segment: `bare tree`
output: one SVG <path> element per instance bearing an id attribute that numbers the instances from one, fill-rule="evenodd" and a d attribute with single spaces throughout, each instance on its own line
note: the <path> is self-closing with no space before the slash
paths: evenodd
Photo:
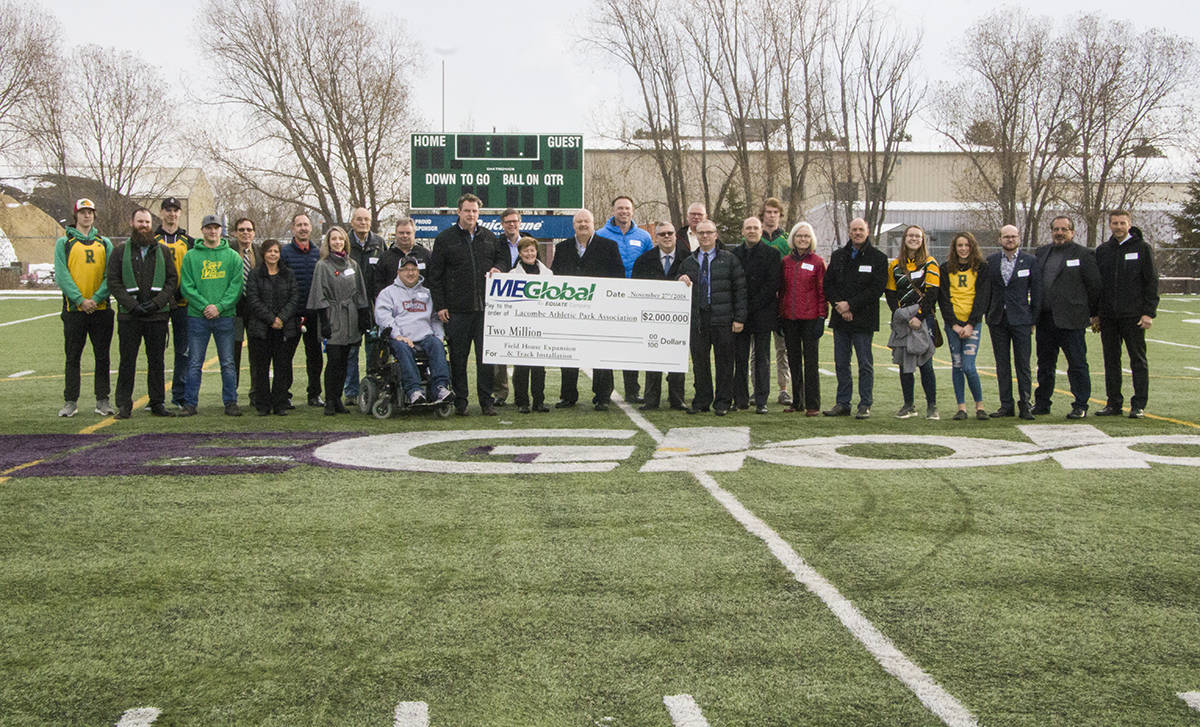
<path id="1" fill-rule="evenodd" d="M 354 206 L 366 206 L 377 221 L 386 209 L 405 203 L 408 168 L 408 134 L 417 123 L 410 109 L 409 76 L 416 63 L 414 44 L 396 23 L 378 21 L 352 0 L 248 0 L 210 0 L 199 22 L 213 44 L 214 71 L 219 95 L 231 110 L 247 119 L 244 140 L 232 144 L 227 129 L 210 129 L 201 144 L 225 173 L 235 177 L 246 187 L 271 198 L 315 211 L 330 221 L 343 221 Z M 323 22 L 319 18 L 337 18 L 336 22 Z"/>
<path id="2" fill-rule="evenodd" d="M 1089 246 L 1096 246 L 1103 238 L 1101 227 L 1106 209 L 1134 206 L 1147 192 L 1147 162 L 1163 148 L 1182 142 L 1185 128 L 1182 92 L 1197 72 L 1195 46 L 1190 40 L 1155 30 L 1134 34 L 1126 24 L 1110 22 L 1096 15 L 1086 15 L 1073 22 L 1063 41 L 1064 74 L 1076 115 L 1064 142 L 1070 152 L 1066 164 L 1072 178 L 1065 201 L 1083 220 Z"/>
<path id="3" fill-rule="evenodd" d="M 56 52 L 59 29 L 57 22 L 39 6 L 3 0 L 0 4 L 0 103 L 0 152 L 8 152 L 14 147 L 22 146 L 29 141 L 28 121 L 39 93 L 51 79 L 57 58 Z"/>
<path id="4" fill-rule="evenodd" d="M 156 68 L 131 53 L 93 45 L 77 47 L 66 63 L 72 70 L 69 76 L 61 65 L 39 94 L 36 105 L 27 119 L 29 134 L 43 165 L 50 171 L 42 177 L 70 197 L 80 193 L 97 198 L 97 227 L 113 233 L 125 229 L 131 209 L 143 198 L 158 197 L 175 180 L 146 172 L 161 160 L 165 150 L 172 148 L 176 122 L 145 100 L 162 94 L 165 83 Z"/>
<path id="5" fill-rule="evenodd" d="M 955 59 L 967 74 L 961 81 L 943 88 L 936 116 L 937 129 L 965 154 L 971 166 L 970 178 L 959 183 L 960 194 L 965 201 L 980 203 L 990 213 L 984 223 L 991 230 L 1010 223 L 1020 226 L 1025 244 L 1034 244 L 1042 216 L 1059 191 L 1063 164 L 1062 133 L 1071 115 L 1065 78 L 1060 65 L 1065 50 L 1054 37 L 1050 20 L 1007 8 L 985 17 L 969 28 Z"/>

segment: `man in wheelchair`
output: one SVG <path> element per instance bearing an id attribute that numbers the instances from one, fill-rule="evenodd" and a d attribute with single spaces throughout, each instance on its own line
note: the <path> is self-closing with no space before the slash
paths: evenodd
<path id="1" fill-rule="evenodd" d="M 381 331 L 390 330 L 388 341 L 399 369 L 401 386 L 405 402 L 410 406 L 429 403 L 423 387 L 414 352 L 419 349 L 427 355 L 430 374 L 430 384 L 434 403 L 442 403 L 452 396 L 449 385 L 449 369 L 442 340 L 444 335 L 443 325 L 434 312 L 430 292 L 423 284 L 416 257 L 406 255 L 400 260 L 395 282 L 380 291 L 374 307 L 375 321 Z"/>

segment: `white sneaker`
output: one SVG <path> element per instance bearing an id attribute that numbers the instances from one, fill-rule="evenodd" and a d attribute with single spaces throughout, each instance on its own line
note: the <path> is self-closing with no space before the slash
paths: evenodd
<path id="1" fill-rule="evenodd" d="M 913 405 L 906 405 L 901 407 L 895 415 L 895 418 L 902 419 L 912 418 L 918 415 Z"/>
<path id="2" fill-rule="evenodd" d="M 408 398 L 408 403 L 410 406 L 424 403 L 426 399 L 424 392 L 418 389 L 411 393 Z"/>
<path id="3" fill-rule="evenodd" d="M 791 405 L 791 397 L 787 391 L 780 391 L 777 398 L 777 402 L 782 405 Z"/>
<path id="4" fill-rule="evenodd" d="M 452 393 L 448 387 L 444 386 L 438 386 L 435 393 L 435 403 L 441 403 L 449 399 L 452 395 Z"/>
<path id="5" fill-rule="evenodd" d="M 75 401 L 66 401 L 58 413 L 58 417 L 73 417 L 77 412 L 77 406 Z"/>
<path id="6" fill-rule="evenodd" d="M 96 401 L 95 409 L 94 410 L 96 414 L 103 416 L 109 416 L 113 415 L 115 411 L 107 398 L 103 398 Z"/>

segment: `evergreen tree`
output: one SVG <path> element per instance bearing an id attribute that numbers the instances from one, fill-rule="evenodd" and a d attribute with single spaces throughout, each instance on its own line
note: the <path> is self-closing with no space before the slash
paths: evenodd
<path id="1" fill-rule="evenodd" d="M 1195 172 L 1188 186 L 1188 199 L 1183 203 L 1180 213 L 1170 215 L 1175 229 L 1174 241 L 1162 244 L 1158 264 L 1160 274 L 1177 277 L 1197 277 L 1200 273 L 1200 172 Z"/>

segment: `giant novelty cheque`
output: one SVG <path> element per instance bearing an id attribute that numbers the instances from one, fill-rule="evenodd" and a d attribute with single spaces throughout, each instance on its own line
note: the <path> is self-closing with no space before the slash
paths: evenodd
<path id="1" fill-rule="evenodd" d="M 688 371 L 691 289 L 683 282 L 587 277 L 527 277 L 494 273 L 487 282 L 483 355 L 486 363 L 538 366 L 677 372 Z"/>

